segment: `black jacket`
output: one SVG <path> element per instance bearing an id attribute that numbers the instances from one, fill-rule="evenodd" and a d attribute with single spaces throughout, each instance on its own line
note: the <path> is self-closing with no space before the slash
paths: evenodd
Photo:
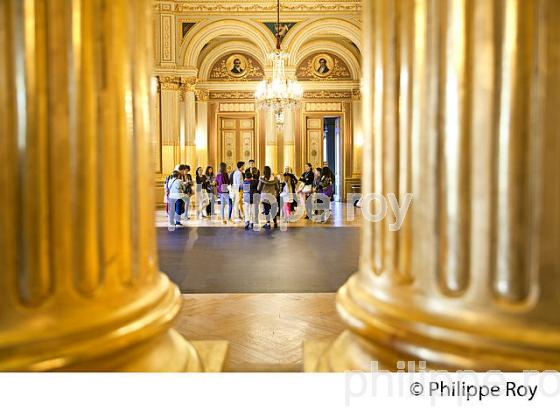
<path id="1" fill-rule="evenodd" d="M 206 191 L 208 186 L 207 179 L 206 175 L 198 176 L 197 174 L 196 179 L 196 183 L 198 187 L 199 184 L 201 190 L 205 190 Z M 197 191 L 199 189 L 197 186 Z"/>
<path id="2" fill-rule="evenodd" d="M 254 194 L 258 193 L 257 192 L 257 189 L 259 182 L 258 180 L 252 179 L 251 180 L 245 179 L 243 182 L 243 202 L 253 204 L 253 200 Z M 251 212 L 248 210 L 244 211 L 247 212 Z"/>
<path id="3" fill-rule="evenodd" d="M 304 182 L 305 185 L 313 185 L 314 178 L 314 174 L 312 170 L 311 171 L 305 172 L 304 172 L 299 180 L 303 182 Z"/>

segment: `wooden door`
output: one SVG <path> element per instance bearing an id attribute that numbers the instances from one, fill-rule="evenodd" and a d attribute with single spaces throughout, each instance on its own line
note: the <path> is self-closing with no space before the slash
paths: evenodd
<path id="1" fill-rule="evenodd" d="M 254 159 L 255 153 L 255 117 L 220 117 L 220 142 L 221 148 L 219 152 L 220 156 L 217 162 L 225 162 L 230 170 L 235 169 L 236 163 L 241 160 L 246 162 L 250 159 Z"/>
<path id="2" fill-rule="evenodd" d="M 308 116 L 306 119 L 306 146 L 304 163 L 310 162 L 314 168 L 321 167 L 323 162 L 323 146 L 324 126 L 322 117 L 312 117 Z"/>

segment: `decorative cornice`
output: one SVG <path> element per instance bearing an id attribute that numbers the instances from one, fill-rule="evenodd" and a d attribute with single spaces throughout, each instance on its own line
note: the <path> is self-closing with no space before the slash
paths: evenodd
<path id="1" fill-rule="evenodd" d="M 227 1 L 213 1 L 205 0 L 207 1 L 183 2 L 177 3 L 174 7 L 168 3 L 156 3 L 153 8 L 159 12 L 192 13 L 254 13 L 274 13 L 276 10 L 276 2 L 266 1 L 257 1 L 245 2 L 241 0 Z M 325 1 L 321 2 L 305 0 L 287 2 L 281 4 L 281 12 L 287 13 L 292 12 L 316 13 L 333 12 L 360 12 L 362 8 L 361 0 L 347 0 Z"/>
<path id="2" fill-rule="evenodd" d="M 248 99 L 254 99 L 255 97 L 253 91 L 210 91 L 210 99 L 222 100 L 227 99 L 239 100 Z"/>
<path id="3" fill-rule="evenodd" d="M 352 98 L 352 91 L 347 91 L 341 90 L 343 91 L 331 90 L 321 90 L 317 91 L 304 91 L 304 99 L 348 99 Z"/>

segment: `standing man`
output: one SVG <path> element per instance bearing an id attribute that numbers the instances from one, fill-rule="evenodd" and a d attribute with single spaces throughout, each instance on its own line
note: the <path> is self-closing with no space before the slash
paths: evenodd
<path id="1" fill-rule="evenodd" d="M 255 161 L 252 159 L 251 158 L 248 162 L 249 166 L 248 165 L 248 170 L 250 170 L 253 176 L 253 179 L 258 179 L 260 176 L 260 171 L 255 166 Z"/>
<path id="2" fill-rule="evenodd" d="M 236 165 L 237 169 L 233 173 L 231 180 L 232 180 L 232 189 L 231 196 L 232 194 L 233 212 L 233 217 L 235 222 L 239 222 L 243 219 L 242 196 L 243 189 L 244 171 L 244 161 L 239 161 Z"/>

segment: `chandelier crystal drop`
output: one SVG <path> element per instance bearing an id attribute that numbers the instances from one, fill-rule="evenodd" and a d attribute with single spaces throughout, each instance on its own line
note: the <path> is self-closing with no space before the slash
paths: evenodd
<path id="1" fill-rule="evenodd" d="M 288 79 L 285 72 L 285 60 L 289 55 L 281 50 L 281 40 L 279 32 L 280 23 L 279 16 L 279 0 L 277 1 L 277 30 L 276 37 L 277 41 L 276 50 L 270 55 L 273 65 L 272 79 L 262 81 L 257 88 L 255 94 L 259 107 L 269 110 L 274 112 L 276 125 L 282 128 L 284 121 L 284 112 L 287 110 L 292 110 L 298 107 L 300 101 L 303 96 L 303 89 L 295 79 Z"/>

